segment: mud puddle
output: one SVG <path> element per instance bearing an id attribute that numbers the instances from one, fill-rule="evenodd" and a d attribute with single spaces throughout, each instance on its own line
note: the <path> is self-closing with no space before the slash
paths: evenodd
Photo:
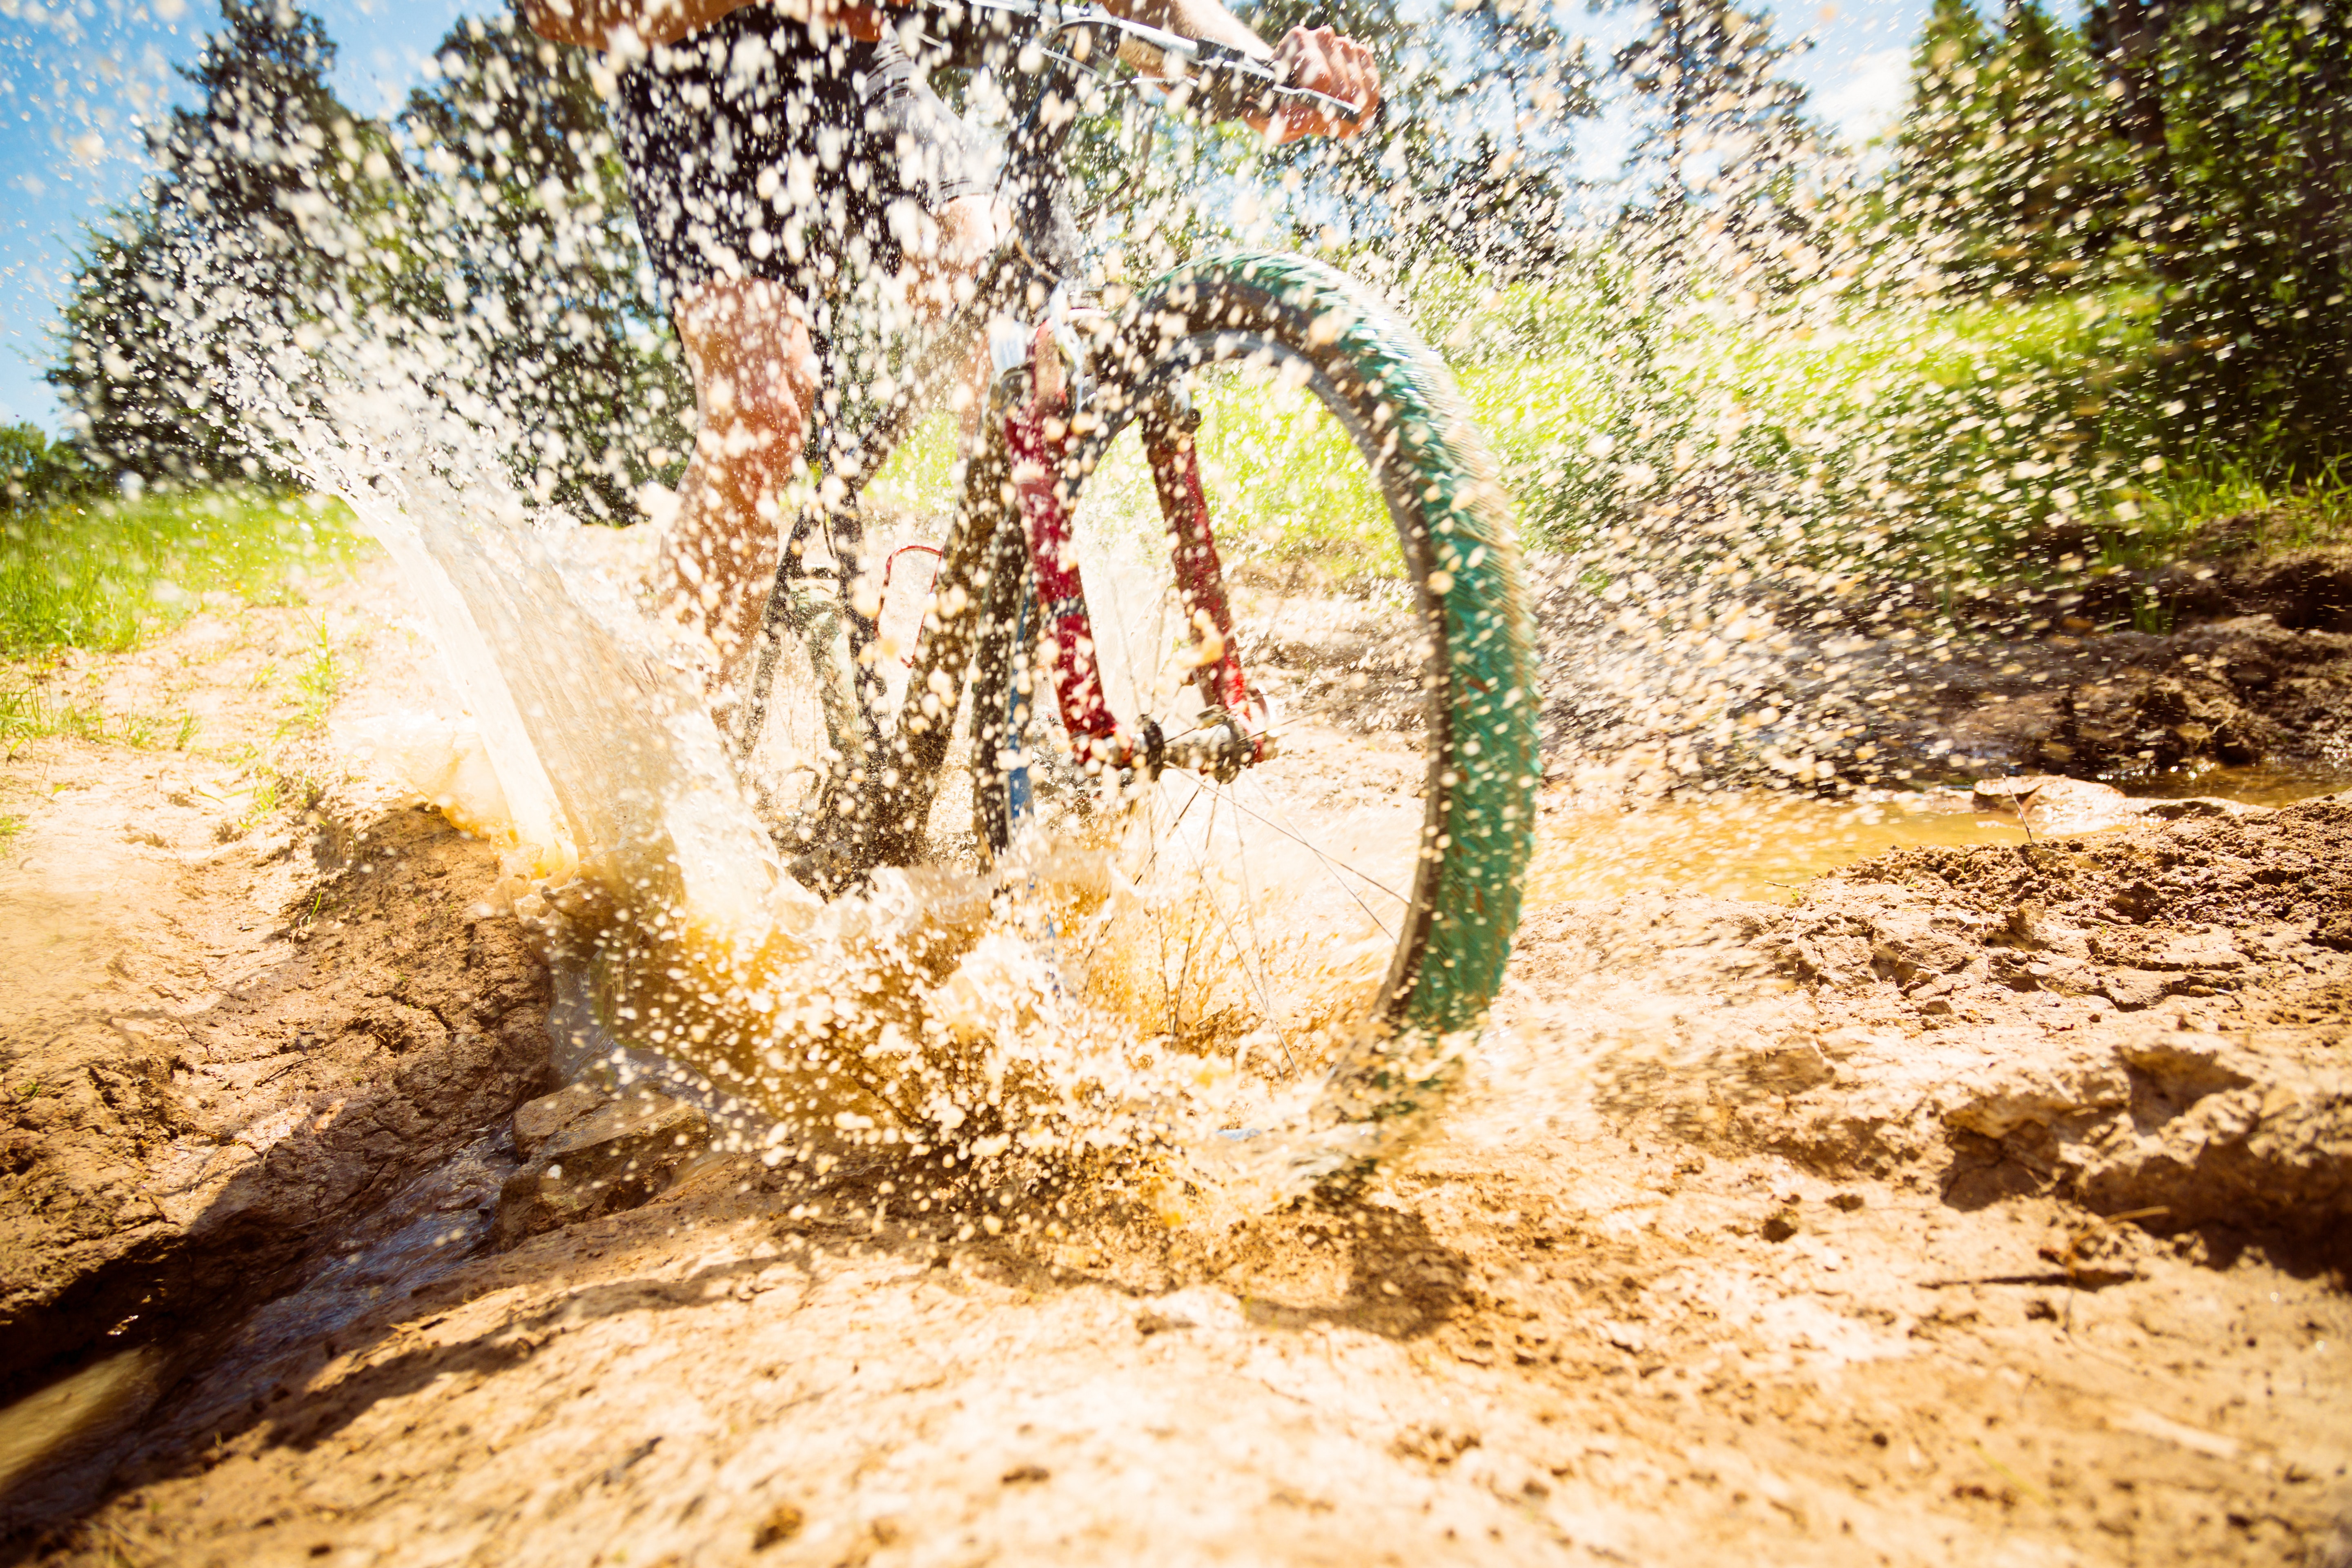
<path id="1" fill-rule="evenodd" d="M 1528 905 L 1645 892 L 1673 892 L 1765 902 L 1790 902 L 1817 878 L 1879 854 L 1906 848 L 2013 847 L 2052 836 L 2048 811 L 2018 810 L 2014 797 L 2000 792 L 2025 781 L 1996 780 L 1986 792 L 1962 788 L 1861 792 L 1855 796 L 1833 800 L 1768 790 L 1727 788 L 1634 806 L 1580 805 L 1564 791 L 1546 802 L 1528 882 Z M 2103 811 L 2097 807 L 2112 791 L 2070 780 L 2057 784 L 2077 811 L 2054 827 L 2065 833 L 2085 820 L 2108 827 L 2132 819 L 2140 802 L 2204 800 L 2273 808 L 2352 786 L 2352 771 L 2327 764 L 2276 763 L 2186 769 L 2131 782 Z"/>

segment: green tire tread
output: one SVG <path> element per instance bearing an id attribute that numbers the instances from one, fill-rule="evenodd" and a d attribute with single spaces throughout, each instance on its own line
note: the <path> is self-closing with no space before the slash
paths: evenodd
<path id="1" fill-rule="evenodd" d="M 1449 373 L 1414 332 L 1364 287 L 1328 265 L 1297 255 L 1233 252 L 1203 258 L 1170 271 L 1144 291 L 1098 366 L 1112 418 L 1096 450 L 1126 421 L 1118 407 L 1205 341 L 1277 342 L 1315 365 L 1328 404 L 1335 391 L 1384 447 L 1376 468 L 1443 667 L 1427 708 L 1430 806 L 1410 921 L 1380 1003 L 1388 1037 L 1433 1042 L 1480 1028 L 1502 982 L 1518 922 L 1540 779 L 1535 667 L 1511 502 Z M 1348 1118 L 1382 1120 L 1425 1109 L 1453 1079 L 1453 1069 L 1420 1051 L 1381 1053 L 1358 1066 Z"/>

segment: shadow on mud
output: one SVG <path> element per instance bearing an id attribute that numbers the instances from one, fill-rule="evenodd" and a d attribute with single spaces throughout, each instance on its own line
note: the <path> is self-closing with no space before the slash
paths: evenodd
<path id="1" fill-rule="evenodd" d="M 107 1029 L 100 1111 L 50 1130 L 17 1171 L 12 1201 L 46 1267 L 20 1274 L 0 1316 L 0 1529 L 17 1532 L 0 1557 L 23 1551 L 26 1531 L 88 1505 L 160 1410 L 182 1406 L 275 1304 L 326 1287 L 367 1291 L 407 1267 L 382 1251 L 464 1252 L 459 1232 L 486 1220 L 498 1186 L 474 1142 L 548 1082 L 547 974 L 509 921 L 479 919 L 478 901 L 497 872 L 495 852 L 420 809 L 394 809 L 352 823 L 310 818 L 278 854 L 309 853 L 314 867 L 239 976 L 197 1011 L 72 1018 L 59 1033 Z M 101 1215 L 86 1189 L 120 1200 Z M 415 1215 L 420 1185 L 434 1194 Z"/>
<path id="2" fill-rule="evenodd" d="M 26 1474 L 9 1503 L 0 1563 L 23 1562 L 80 1542 L 81 1520 L 109 1495 L 213 1469 L 259 1428 L 261 1447 L 309 1451 L 332 1442 L 379 1404 L 414 1394 L 442 1379 L 485 1380 L 518 1368 L 554 1337 L 604 1317 L 707 1306 L 715 1297 L 808 1288 L 844 1262 L 958 1271 L 1042 1295 L 1077 1289 L 1106 1289 L 1137 1300 L 1140 1332 L 1189 1325 L 1154 1320 L 1151 1301 L 1191 1285 L 1296 1275 L 1308 1258 L 1343 1266 L 1344 1284 L 1297 1300 L 1239 1292 L 1249 1321 L 1294 1329 L 1329 1322 L 1403 1341 L 1433 1331 L 1460 1303 L 1470 1267 L 1464 1254 L 1437 1241 L 1419 1214 L 1351 1200 L 1300 1204 L 1241 1221 L 1211 1243 L 1171 1226 L 1131 1189 L 1131 1160 L 1066 1166 L 1014 1159 L 948 1169 L 937 1159 L 873 1149 L 774 1170 L 746 1155 L 714 1154 L 649 1203 L 538 1235 L 501 1251 L 493 1240 L 497 1192 L 518 1164 L 510 1135 L 496 1127 L 343 1232 L 345 1249 L 286 1293 L 230 1299 L 209 1324 L 142 1353 L 166 1358 L 168 1377 L 142 1363 L 147 1384 L 136 1407 Z M 569 1286 L 596 1258 L 636 1253 L 658 1269 L 666 1249 L 694 1231 L 746 1225 L 793 1250 L 787 1259 L 761 1248 L 671 1278 L 648 1271 Z M 455 1344 L 415 1338 L 467 1300 L 510 1289 L 540 1301 Z M 917 1189 L 932 1194 L 929 1213 L 877 1220 Z"/>

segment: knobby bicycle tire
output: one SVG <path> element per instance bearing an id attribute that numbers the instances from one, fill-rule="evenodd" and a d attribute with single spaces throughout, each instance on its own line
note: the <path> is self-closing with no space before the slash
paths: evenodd
<path id="1" fill-rule="evenodd" d="M 1446 371 L 1412 331 L 1360 286 L 1325 264 L 1292 255 L 1226 254 L 1181 267 L 1149 289 L 1096 362 L 1097 426 L 1070 449 L 1061 479 L 1072 500 L 1118 434 L 1187 372 L 1265 352 L 1305 363 L 1309 384 L 1368 461 L 1394 526 L 1426 638 L 1423 677 L 1427 762 L 1421 854 L 1406 916 L 1374 1012 L 1385 1033 L 1440 1038 L 1480 1025 L 1500 984 L 1520 913 L 1539 778 L 1536 685 L 1510 500 Z M 1019 572 L 998 572 L 974 672 L 975 713 L 1004 713 L 1010 689 Z M 1419 1109 L 1447 1070 L 1395 1072 L 1393 1057 L 1359 1071 L 1350 1119 L 1379 1119 Z M 992 727 L 984 723 L 972 756 L 980 831 L 994 850 L 1004 848 L 1010 826 Z M 1007 564 L 1026 559 L 1018 520 L 1007 511 L 995 559 Z"/>

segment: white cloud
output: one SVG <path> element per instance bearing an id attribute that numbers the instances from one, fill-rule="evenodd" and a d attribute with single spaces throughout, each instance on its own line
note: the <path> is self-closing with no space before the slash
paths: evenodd
<path id="1" fill-rule="evenodd" d="M 1857 57 L 1851 69 L 1835 82 L 1816 91 L 1813 106 L 1819 113 L 1855 144 L 1893 130 L 1903 113 L 1908 87 L 1911 51 L 1906 47 L 1878 49 Z"/>

